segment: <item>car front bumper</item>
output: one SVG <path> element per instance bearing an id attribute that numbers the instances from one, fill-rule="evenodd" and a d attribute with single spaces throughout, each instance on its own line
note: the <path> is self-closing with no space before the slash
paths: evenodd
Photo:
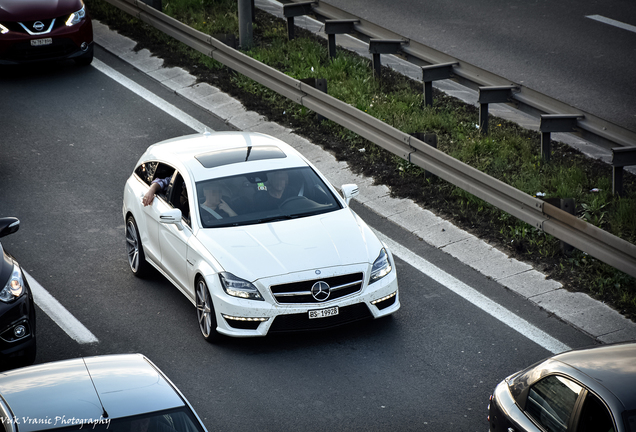
<path id="1" fill-rule="evenodd" d="M 5 303 L 0 301 L 0 357 L 3 363 L 11 361 L 12 359 L 24 356 L 30 350 L 34 349 L 35 345 L 35 333 L 36 329 L 35 312 L 35 308 L 30 290 L 26 294 L 11 303 Z"/>
<path id="2" fill-rule="evenodd" d="M 221 288 L 211 289 L 215 310 L 218 332 L 232 337 L 247 337 L 264 336 L 269 333 L 280 332 L 319 330 L 335 327 L 367 318 L 379 318 L 396 312 L 400 307 L 397 277 L 395 268 L 388 275 L 372 284 L 363 286 L 360 291 L 332 300 L 317 303 L 281 304 L 274 299 L 268 286 L 276 284 L 279 280 L 260 281 L 258 287 L 265 300 L 261 301 L 249 300 L 228 296 Z M 338 307 L 338 314 L 319 318 L 309 319 L 309 311 L 328 309 Z"/>
<path id="3" fill-rule="evenodd" d="M 0 64 L 21 64 L 46 61 L 69 59 L 81 56 L 93 48 L 93 31 L 91 19 L 87 19 L 71 27 L 64 26 L 53 30 L 49 33 L 34 36 L 21 33 L 11 32 L 0 36 Z M 51 38 L 51 44 L 40 46 L 32 46 L 31 41 L 38 39 L 46 39 Z"/>

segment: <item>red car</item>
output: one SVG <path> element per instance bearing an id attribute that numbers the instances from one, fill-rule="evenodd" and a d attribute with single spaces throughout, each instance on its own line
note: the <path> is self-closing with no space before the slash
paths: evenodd
<path id="1" fill-rule="evenodd" d="M 82 0 L 0 0 L 0 64 L 18 64 L 53 60 L 74 59 L 78 64 L 85 65 L 91 64 L 93 57 L 93 36 L 92 23 Z"/>

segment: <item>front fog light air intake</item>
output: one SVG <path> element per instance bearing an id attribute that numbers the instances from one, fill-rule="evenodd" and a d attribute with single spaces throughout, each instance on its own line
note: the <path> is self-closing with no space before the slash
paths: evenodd
<path id="1" fill-rule="evenodd" d="M 385 249 L 383 248 L 374 263 L 371 270 L 371 274 L 369 284 L 371 284 L 379 280 L 391 272 L 392 268 L 388 255 Z"/>
<path id="2" fill-rule="evenodd" d="M 396 292 L 394 292 L 390 294 L 379 299 L 372 301 L 371 304 L 375 305 L 389 299 L 393 297 L 398 293 Z"/>
<path id="3" fill-rule="evenodd" d="M 242 321 L 261 322 L 267 321 L 270 318 L 264 317 L 241 317 L 231 316 L 223 314 L 223 317 L 228 320 Z"/>
<path id="4" fill-rule="evenodd" d="M 395 304 L 396 301 L 397 291 L 390 294 L 388 295 L 376 300 L 372 301 L 371 304 L 375 306 L 380 310 L 383 310 Z"/>
<path id="5" fill-rule="evenodd" d="M 229 326 L 235 329 L 246 330 L 257 330 L 257 329 L 261 323 L 266 321 L 270 318 L 264 317 L 242 317 L 232 316 L 221 314 L 226 321 Z"/>
<path id="6" fill-rule="evenodd" d="M 221 283 L 224 290 L 228 295 L 245 299 L 264 301 L 259 291 L 253 284 L 230 273 L 226 272 L 219 273 Z"/>

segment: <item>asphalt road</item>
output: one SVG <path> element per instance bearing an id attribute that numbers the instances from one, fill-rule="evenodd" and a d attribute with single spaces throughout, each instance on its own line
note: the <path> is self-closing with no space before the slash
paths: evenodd
<path id="1" fill-rule="evenodd" d="M 0 69 L 0 118 L 0 215 L 15 216 L 22 220 L 20 231 L 3 239 L 3 245 L 15 255 L 25 270 L 99 339 L 95 344 L 79 344 L 38 308 L 38 363 L 86 355 L 142 352 L 161 368 L 190 400 L 210 431 L 320 431 L 325 430 L 378 431 L 392 430 L 485 431 L 489 393 L 503 377 L 551 354 L 547 350 L 397 258 L 402 308 L 394 317 L 351 325 L 332 331 L 251 339 L 231 339 L 217 346 L 206 343 L 199 334 L 194 306 L 157 272 L 144 281 L 131 275 L 126 261 L 121 203 L 124 183 L 147 145 L 194 131 L 91 66 L 79 68 L 71 62 L 44 67 Z M 374 228 L 570 347 L 588 346 L 594 341 L 388 221 L 354 203 L 354 209 Z M 95 57 L 216 131 L 228 126 L 98 48 Z"/>
<path id="2" fill-rule="evenodd" d="M 329 4 L 464 61 L 523 85 L 635 132 L 636 130 L 636 2 L 629 0 L 599 2 L 595 0 L 533 1 L 511 0 L 506 1 L 486 0 L 482 1 L 460 0 L 391 0 L 325 0 Z M 629 26 L 618 27 L 587 17 L 599 15 Z"/>

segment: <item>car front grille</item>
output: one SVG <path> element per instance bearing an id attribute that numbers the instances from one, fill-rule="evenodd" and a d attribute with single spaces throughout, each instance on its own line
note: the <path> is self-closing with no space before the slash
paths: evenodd
<path id="1" fill-rule="evenodd" d="M 56 18 L 21 22 L 22 23 L 14 22 L 3 22 L 2 24 L 10 30 L 10 31 L 27 35 L 31 32 L 31 35 L 36 36 L 46 37 L 47 34 L 56 29 L 65 25 L 65 21 L 68 17 L 68 15 Z M 36 22 L 42 24 L 41 30 L 38 30 L 33 27 Z"/>
<path id="2" fill-rule="evenodd" d="M 337 299 L 361 291 L 363 283 L 364 277 L 362 272 L 352 274 L 337 276 L 321 279 L 316 279 L 285 284 L 271 286 L 270 289 L 274 297 L 279 304 L 309 304 L 322 303 L 312 296 L 311 291 L 314 284 L 318 282 L 324 282 L 328 284 L 330 288 L 330 292 L 329 297 L 321 301 Z"/>
<path id="3" fill-rule="evenodd" d="M 323 318 L 310 319 L 307 312 L 298 314 L 278 315 L 275 319 L 270 328 L 269 333 L 313 330 L 318 330 L 325 329 L 364 319 L 372 318 L 372 315 L 365 303 L 356 304 L 339 308 L 339 314 Z"/>

